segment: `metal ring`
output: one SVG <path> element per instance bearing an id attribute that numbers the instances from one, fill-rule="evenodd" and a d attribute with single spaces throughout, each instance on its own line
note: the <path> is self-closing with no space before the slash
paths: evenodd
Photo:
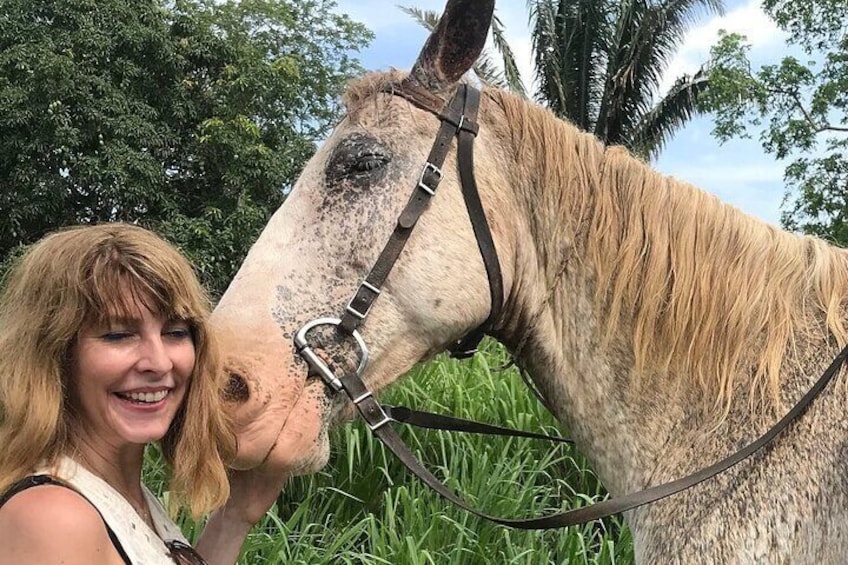
<path id="1" fill-rule="evenodd" d="M 340 326 L 341 320 L 338 318 L 325 317 L 327 318 L 317 318 L 306 323 L 295 335 L 293 339 L 296 350 L 300 353 L 309 345 L 305 335 L 311 330 L 316 327 L 324 325 Z M 350 334 L 360 349 L 361 355 L 356 373 L 360 378 L 364 372 L 369 359 L 368 349 L 362 337 L 355 328 Z"/>

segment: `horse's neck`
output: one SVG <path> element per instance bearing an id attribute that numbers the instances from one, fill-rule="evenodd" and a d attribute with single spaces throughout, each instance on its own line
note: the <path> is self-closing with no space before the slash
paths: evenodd
<path id="1" fill-rule="evenodd" d="M 589 458 L 605 486 L 616 496 L 677 479 L 722 459 L 758 437 L 804 394 L 828 365 L 844 334 L 837 320 L 848 320 L 848 258 L 814 240 L 798 240 L 762 225 L 741 222 L 726 210 L 696 238 L 715 267 L 710 271 L 697 270 L 704 260 L 694 245 L 678 247 L 674 258 L 676 291 L 673 324 L 645 323 L 666 316 L 667 309 L 654 309 L 654 318 L 638 318 L 625 307 L 614 332 L 606 332 L 605 309 L 597 307 L 597 287 L 616 292 L 598 271 L 669 273 L 651 263 L 620 271 L 615 248 L 592 254 L 579 229 L 591 225 L 593 235 L 605 237 L 595 219 L 614 225 L 616 213 L 594 215 L 592 199 L 611 195 L 592 193 L 571 200 L 568 187 L 519 134 L 517 147 L 504 140 L 501 163 L 516 155 L 515 166 L 497 169 L 507 173 L 498 196 L 513 200 L 492 207 L 494 228 L 500 227 L 499 251 L 506 249 L 508 301 L 498 335 L 528 371 L 554 412 Z M 829 387 L 802 418 L 753 459 L 698 487 L 632 512 L 628 517 L 637 552 L 646 562 L 754 562 L 757 556 L 776 556 L 774 561 L 794 562 L 792 556 L 824 555 L 820 562 L 839 561 L 811 543 L 785 536 L 778 543 L 749 526 L 767 523 L 769 532 L 842 529 L 848 481 L 844 475 L 845 444 L 844 407 L 848 401 L 844 375 L 838 385 Z M 697 374 L 672 374 L 671 363 L 662 364 L 666 347 L 697 348 L 696 354 L 734 344 L 726 335 L 743 336 L 745 351 L 728 384 L 726 412 L 715 412 L 715 400 L 702 394 Z M 768 357 L 759 355 L 766 344 L 770 351 L 789 350 L 779 366 L 778 393 L 783 405 L 772 410 L 752 410 L 761 401 L 752 376 Z M 668 246 L 694 217 L 683 204 L 665 199 L 661 204 L 649 199 L 639 205 L 665 206 L 675 214 L 657 247 Z M 641 343 L 649 343 L 659 360 L 636 379 L 634 337 L 643 329 Z M 591 177 L 591 170 L 572 167 L 564 174 L 573 183 Z M 624 296 L 644 280 L 638 277 L 616 279 Z M 560 227 L 555 220 L 576 212 L 584 225 Z M 630 241 L 623 254 L 637 254 L 658 242 L 653 239 L 640 246 Z M 657 224 L 627 225 L 631 233 L 657 233 Z M 590 147 L 583 147 L 589 163 L 600 161 Z M 628 181 L 626 171 L 610 170 L 608 161 L 605 170 Z M 695 234 L 688 232 L 678 242 L 692 242 Z M 759 253 L 767 260 L 756 262 L 749 253 Z M 689 198 L 685 188 L 673 198 Z M 709 302 L 713 293 L 728 299 Z M 685 275 L 693 286 L 681 289 Z M 711 322 L 707 334 L 698 323 Z M 721 293 L 720 289 L 736 289 L 736 294 Z M 732 237 L 743 249 L 732 249 Z M 742 279 L 745 285 L 723 284 Z M 822 497 L 821 488 L 836 495 Z M 733 308 L 745 310 L 742 320 Z M 768 315 L 790 310 L 792 315 Z M 523 121 L 504 119 L 503 124 Z"/>
<path id="2" fill-rule="evenodd" d="M 517 222 L 516 240 L 537 241 L 537 247 L 513 244 L 515 249 L 523 249 L 516 260 L 508 316 L 502 338 L 518 354 L 521 364 L 528 369 L 557 416 L 577 439 L 610 490 L 615 493 L 639 489 L 650 483 L 667 452 L 676 448 L 676 444 L 694 439 L 683 428 L 707 430 L 746 441 L 752 429 L 760 429 L 764 418 L 751 411 L 750 374 L 738 374 L 726 417 L 717 429 L 713 406 L 704 401 L 695 376 L 670 374 L 668 368 L 651 374 L 650 366 L 635 385 L 634 325 L 625 312 L 617 330 L 604 341 L 606 323 L 596 305 L 597 274 L 586 251 L 587 245 L 569 232 L 536 217 L 541 213 L 530 199 L 516 204 L 526 212 L 526 222 Z M 834 343 L 828 343 L 828 331 L 820 319 L 810 318 L 810 330 L 793 343 L 808 350 L 830 351 Z M 794 399 L 818 371 L 793 373 L 787 368 L 788 377 L 780 379 L 785 398 Z M 712 460 L 727 454 L 726 441 L 721 445 L 709 443 L 700 455 Z M 544 183 L 525 174 L 524 182 L 550 190 Z M 675 463 L 680 470 L 692 471 L 690 461 Z M 647 337 L 660 346 L 664 343 L 662 336 Z M 557 198 L 543 197 L 543 202 L 555 202 Z M 753 356 L 749 368 L 757 363 Z M 561 191 L 569 187 L 553 187 Z"/>
<path id="3" fill-rule="evenodd" d="M 498 221 L 509 226 L 514 240 L 502 246 L 514 251 L 514 265 L 505 322 L 500 337 L 517 356 L 521 366 L 528 370 L 554 414 L 578 441 L 581 450 L 589 456 L 608 489 L 616 494 L 642 488 L 649 479 L 656 457 L 670 432 L 681 419 L 683 400 L 678 404 L 669 391 L 650 390 L 652 385 L 648 382 L 643 396 L 639 399 L 630 384 L 633 365 L 632 338 L 626 327 L 601 347 L 599 343 L 603 321 L 598 316 L 585 242 L 576 241 L 572 231 L 549 217 L 559 215 L 554 206 L 570 206 L 560 195 L 570 187 L 554 187 L 544 179 L 534 178 L 530 170 L 524 169 L 506 183 L 516 200 L 498 208 L 521 211 Z M 552 195 L 533 194 L 538 190 L 548 190 Z"/>
<path id="4" fill-rule="evenodd" d="M 837 345 L 820 322 L 812 320 L 810 330 L 797 337 L 794 345 L 801 353 L 793 357 L 782 372 L 781 387 L 782 407 L 759 412 L 750 408 L 759 402 L 753 398 L 747 375 L 741 375 L 735 386 L 736 391 L 723 419 L 718 419 L 711 403 L 705 401 L 693 378 L 663 373 L 646 374 L 637 380 L 633 371 L 633 352 L 627 323 L 607 344 L 600 343 L 600 328 L 592 293 L 584 282 L 572 277 L 563 277 L 558 290 L 536 315 L 522 317 L 527 325 L 504 340 L 519 356 L 519 365 L 527 369 L 555 416 L 578 442 L 578 446 L 589 458 L 606 487 L 615 495 L 642 489 L 658 482 L 678 478 L 725 457 L 739 447 L 753 440 L 798 400 L 829 363 Z"/>
<path id="5" fill-rule="evenodd" d="M 597 321 L 591 296 L 572 279 L 564 278 L 562 282 L 563 292 L 559 292 L 540 312 L 524 318 L 530 323 L 521 334 L 515 334 L 505 341 L 519 356 L 519 365 L 527 369 L 555 416 L 565 427 L 568 433 L 577 439 L 579 448 L 588 455 L 607 488 L 617 494 L 642 488 L 647 482 L 666 437 L 683 416 L 681 405 L 671 395 L 647 394 L 637 399 L 631 385 L 632 355 L 624 339 L 616 338 L 604 347 L 599 346 Z"/>

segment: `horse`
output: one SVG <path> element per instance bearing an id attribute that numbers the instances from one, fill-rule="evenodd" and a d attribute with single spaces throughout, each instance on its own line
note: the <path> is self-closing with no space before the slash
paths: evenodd
<path id="1" fill-rule="evenodd" d="M 441 352 L 498 312 L 485 330 L 507 346 L 564 428 L 568 429 L 613 497 L 679 478 L 714 462 L 755 439 L 804 394 L 845 341 L 848 253 L 819 239 L 786 232 L 747 215 L 695 187 L 659 173 L 621 147 L 608 146 L 541 107 L 500 89 L 482 88 L 473 167 L 502 275 L 503 304 L 492 304 L 491 283 L 462 197 L 456 159 L 449 151 L 437 195 L 430 199 L 359 332 L 370 357 L 361 379 L 378 392 L 416 364 Z M 440 124 L 433 112 L 393 91 L 400 88 L 416 90 L 438 107 L 448 103 L 482 49 L 490 22 L 492 2 L 452 0 L 410 71 L 373 72 L 350 83 L 344 96 L 347 114 L 308 163 L 288 198 L 267 224 L 212 314 L 230 379 L 224 394 L 240 439 L 236 467 L 294 476 L 317 471 L 328 461 L 328 428 L 352 416 L 352 404 L 311 373 L 291 342 L 305 322 L 341 313 L 398 223 Z M 638 562 L 648 563 L 837 563 L 848 551 L 848 437 L 845 376 L 842 371 L 807 410 L 766 447 L 724 473 L 673 496 L 626 512 Z M 316 348 L 336 367 L 356 366 L 356 352 L 330 328 L 322 328 Z"/>

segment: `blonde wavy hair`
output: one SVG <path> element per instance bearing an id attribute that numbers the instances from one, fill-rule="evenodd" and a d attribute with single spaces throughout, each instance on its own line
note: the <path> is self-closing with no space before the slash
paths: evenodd
<path id="1" fill-rule="evenodd" d="M 231 460 L 235 452 L 235 438 L 220 402 L 221 377 L 218 350 L 208 325 L 210 302 L 189 263 L 175 248 L 154 233 L 138 226 L 114 223 L 71 228 L 52 233 L 31 247 L 10 272 L 0 302 L 0 446 L 4 446 L 0 463 L 0 492 L 43 465 L 53 466 L 61 456 L 73 454 L 74 407 L 69 403 L 69 352 L 83 324 L 105 322 L 108 315 L 136 313 L 139 302 L 152 311 L 189 323 L 197 356 L 185 400 L 160 444 L 164 458 L 172 468 L 171 501 L 198 516 L 223 504 L 230 494 L 225 462 Z"/>
<path id="2" fill-rule="evenodd" d="M 573 241 L 586 258 L 585 265 L 594 272 L 596 309 L 603 315 L 603 341 L 630 325 L 637 378 L 649 371 L 691 377 L 719 416 L 724 417 L 739 386 L 747 387 L 753 409 L 780 406 L 780 375 L 798 348 L 799 337 L 823 344 L 830 340 L 841 348 L 848 339 L 848 329 L 842 320 L 848 307 L 848 253 L 817 238 L 790 233 L 761 222 L 696 187 L 656 172 L 621 147 L 603 145 L 597 138 L 509 93 L 487 88 L 485 94 L 506 117 L 501 134 L 519 149 L 517 175 L 538 179 L 527 199 L 538 203 L 532 222 L 543 259 L 553 265 L 562 254 L 561 241 Z"/>

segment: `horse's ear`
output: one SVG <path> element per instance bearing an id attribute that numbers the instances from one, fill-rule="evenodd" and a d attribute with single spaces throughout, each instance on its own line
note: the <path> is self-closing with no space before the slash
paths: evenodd
<path id="1" fill-rule="evenodd" d="M 418 58 L 411 71 L 408 79 L 432 91 L 439 91 L 455 83 L 473 66 L 482 51 L 486 41 L 494 10 L 494 0 L 449 0 L 436 28 L 427 40 Z"/>

